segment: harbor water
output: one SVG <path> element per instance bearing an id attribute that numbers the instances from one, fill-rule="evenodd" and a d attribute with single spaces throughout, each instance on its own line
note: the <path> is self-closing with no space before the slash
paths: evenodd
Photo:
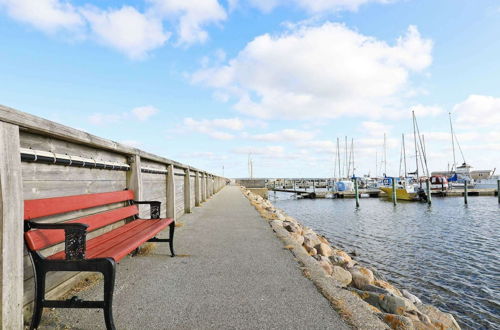
<path id="1" fill-rule="evenodd" d="M 355 254 L 355 260 L 377 271 L 381 276 L 402 289 L 406 289 L 428 303 L 454 315 L 463 329 L 500 329 L 500 207 L 495 197 L 469 197 L 469 204 L 465 206 L 462 198 L 434 198 L 432 206 L 416 202 L 400 202 L 396 207 L 388 200 L 371 198 L 361 199 L 360 208 L 356 209 L 354 199 L 292 199 L 290 193 L 270 193 L 270 199 L 274 205 L 329 239 L 331 243 L 349 253 Z"/>

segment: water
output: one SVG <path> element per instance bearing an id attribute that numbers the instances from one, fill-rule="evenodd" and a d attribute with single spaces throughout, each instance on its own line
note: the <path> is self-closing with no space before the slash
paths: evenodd
<path id="1" fill-rule="evenodd" d="M 356 251 L 359 255 L 355 259 L 373 269 L 400 289 L 404 288 L 419 297 L 425 303 L 431 304 L 444 311 L 452 313 L 463 328 L 480 329 L 500 329 L 500 248 L 499 244 L 500 230 L 500 207 L 495 197 L 470 197 L 468 206 L 464 205 L 462 198 L 434 198 L 432 207 L 416 202 L 400 202 L 395 208 L 390 201 L 370 198 L 360 200 L 361 207 L 356 211 L 354 199 L 336 199 L 296 200 L 290 199 L 290 194 L 279 193 L 275 196 L 270 192 L 270 200 L 279 208 L 329 239 L 331 243 L 348 252 Z"/>

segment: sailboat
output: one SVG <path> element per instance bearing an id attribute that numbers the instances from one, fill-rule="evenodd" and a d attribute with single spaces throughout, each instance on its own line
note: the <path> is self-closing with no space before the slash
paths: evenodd
<path id="1" fill-rule="evenodd" d="M 423 168 L 424 167 L 427 169 L 427 164 L 423 144 L 419 134 L 418 139 L 419 145 L 417 142 L 417 134 L 418 126 L 414 112 L 412 112 L 413 118 L 414 135 L 415 145 L 416 171 L 412 173 L 407 173 L 406 166 L 406 152 L 405 148 L 404 133 L 402 136 L 402 155 L 400 161 L 400 166 L 402 161 L 404 158 L 404 175 L 400 178 L 396 178 L 384 177 L 383 184 L 379 189 L 386 193 L 388 196 L 392 196 L 393 191 L 392 184 L 392 180 L 395 180 L 396 195 L 396 199 L 410 201 L 427 201 L 427 196 L 421 185 L 419 178 L 419 159 Z M 423 155 L 423 161 L 419 156 L 418 150 L 420 146 L 421 151 L 420 155 Z M 409 176 L 410 175 L 416 175 L 416 178 Z M 385 147 L 385 134 L 384 136 L 384 149 Z"/>

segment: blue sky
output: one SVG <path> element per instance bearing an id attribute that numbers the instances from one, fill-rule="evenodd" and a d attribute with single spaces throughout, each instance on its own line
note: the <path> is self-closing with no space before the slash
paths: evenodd
<path id="1" fill-rule="evenodd" d="M 121 1 L 51 0 L 0 0 L 0 104 L 8 106 L 210 171 L 233 177 L 247 177 L 247 158 L 252 155 L 255 176 L 332 176 L 337 137 L 354 139 L 356 175 L 382 173 L 383 134 L 387 136 L 387 175 L 399 175 L 401 134 L 405 133 L 409 169 L 414 170 L 411 109 L 416 111 L 421 131 L 424 135 L 430 170 L 443 170 L 453 162 L 448 116 L 451 111 L 457 136 L 467 162 L 477 169 L 491 169 L 500 166 L 500 63 L 500 1 L 360 0 L 151 0 Z M 457 149 L 457 163 L 463 161 Z"/>

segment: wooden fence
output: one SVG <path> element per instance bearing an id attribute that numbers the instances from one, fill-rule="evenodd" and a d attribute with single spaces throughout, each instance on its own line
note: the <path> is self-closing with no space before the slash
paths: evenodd
<path id="1" fill-rule="evenodd" d="M 226 179 L 205 171 L 102 138 L 0 105 L 0 242 L 2 250 L 0 257 L 1 329 L 21 329 L 23 321 L 22 310 L 30 305 L 33 299 L 34 284 L 32 267 L 24 247 L 23 230 L 23 200 L 80 194 L 106 192 L 127 189 L 135 190 L 137 200 L 157 200 L 162 202 L 162 216 L 178 218 L 203 202 L 225 186 Z M 60 295 L 70 289 L 84 274 L 58 272 L 47 277 L 47 297 Z M 61 222 L 114 207 L 108 206 L 70 213 L 63 216 L 50 217 L 43 220 L 49 222 Z M 89 234 L 89 238 L 121 225 L 117 223 Z M 50 254 L 63 249 L 63 245 L 59 244 L 42 252 Z M 148 216 L 149 210 L 143 207 L 141 215 Z"/>

